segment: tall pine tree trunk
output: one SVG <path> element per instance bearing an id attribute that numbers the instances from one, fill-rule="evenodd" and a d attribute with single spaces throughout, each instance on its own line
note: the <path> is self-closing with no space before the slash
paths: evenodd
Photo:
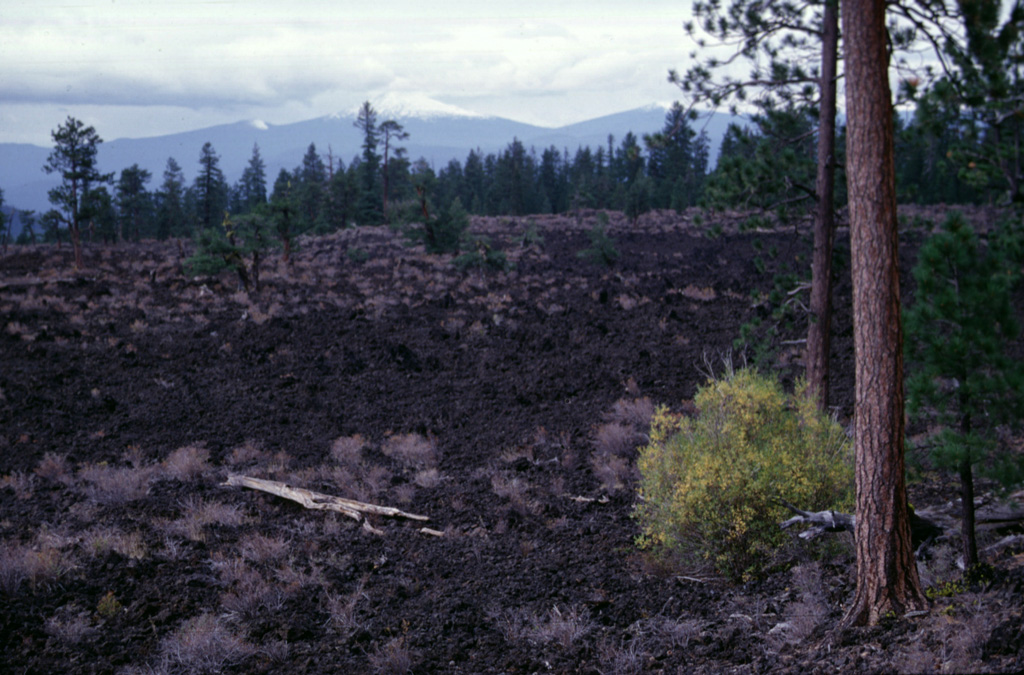
<path id="1" fill-rule="evenodd" d="M 928 607 L 922 591 L 911 544 L 904 460 L 904 400 L 902 346 L 900 314 L 892 108 L 887 69 L 888 64 L 885 0 L 843 0 L 842 13 L 845 55 L 848 132 L 847 170 L 850 208 L 856 369 L 855 410 L 857 588 L 854 600 L 843 620 L 845 625 L 873 624 L 891 612 L 898 616 Z"/>
<path id="2" fill-rule="evenodd" d="M 80 229 L 77 222 L 73 222 L 69 224 L 69 233 L 73 251 L 75 269 L 80 270 L 83 268 L 83 261 L 81 235 Z M 58 245 L 60 240 L 58 236 Z"/>
<path id="3" fill-rule="evenodd" d="M 839 16 L 837 0 L 828 0 L 824 6 L 820 89 L 821 97 L 818 136 L 816 185 L 817 199 L 817 212 L 814 225 L 814 246 L 812 264 L 812 283 L 810 301 L 811 320 L 807 340 L 806 372 L 810 395 L 815 396 L 820 410 L 826 411 L 829 404 L 829 366 L 832 308 L 832 265 L 835 225 L 834 202 L 836 94 L 836 79 L 838 48 L 838 28 Z"/>

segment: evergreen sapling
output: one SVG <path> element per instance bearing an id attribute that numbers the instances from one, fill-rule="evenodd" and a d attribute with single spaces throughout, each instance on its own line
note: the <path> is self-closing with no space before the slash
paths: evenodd
<path id="1" fill-rule="evenodd" d="M 959 212 L 949 215 L 941 230 L 923 244 L 913 273 L 917 284 L 916 300 L 904 315 L 909 376 L 906 381 L 909 413 L 916 418 L 927 421 L 935 431 L 926 448 L 935 467 L 959 475 L 963 514 L 961 534 L 965 568 L 978 563 L 975 529 L 973 469 L 1007 484 L 1016 483 L 1018 475 L 1009 456 L 998 456 L 995 432 L 999 425 L 1015 422 L 1024 408 L 1024 367 L 1007 354 L 1008 344 L 1017 337 L 1019 330 L 1011 302 L 1011 288 L 1017 277 L 999 248 L 982 249 L 977 236 Z"/>

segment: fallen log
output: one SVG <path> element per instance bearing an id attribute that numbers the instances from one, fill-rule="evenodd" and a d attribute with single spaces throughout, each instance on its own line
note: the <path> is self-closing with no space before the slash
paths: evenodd
<path id="1" fill-rule="evenodd" d="M 813 526 L 797 535 L 801 538 L 809 540 L 824 534 L 845 531 L 855 532 L 855 515 L 829 510 L 817 512 L 813 512 L 800 509 L 784 500 L 779 500 L 781 504 L 797 515 L 780 524 L 780 529 L 786 529 L 797 524 L 809 524 Z M 912 542 L 915 547 L 933 541 L 942 535 L 945 528 L 936 522 L 923 517 L 912 511 L 910 515 L 910 521 Z"/>
<path id="2" fill-rule="evenodd" d="M 429 521 L 429 517 L 402 511 L 396 508 L 365 503 L 295 487 L 279 482 L 240 475 L 230 474 L 223 485 L 244 487 L 272 494 L 298 503 L 308 509 L 334 511 L 358 521 L 363 521 L 363 528 L 378 535 L 383 533 L 364 519 L 365 514 L 370 514 L 421 521 Z"/>
<path id="3" fill-rule="evenodd" d="M 810 524 L 814 526 L 798 534 L 800 538 L 810 540 L 823 534 L 844 531 L 855 531 L 855 515 L 847 514 L 830 510 L 817 512 L 812 512 L 800 509 L 785 501 L 781 501 L 782 505 L 797 515 L 780 524 L 780 529 L 786 529 L 797 524 Z"/>

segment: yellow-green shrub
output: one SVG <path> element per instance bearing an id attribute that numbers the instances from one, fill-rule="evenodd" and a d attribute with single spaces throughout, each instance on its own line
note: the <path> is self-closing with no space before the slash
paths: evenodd
<path id="1" fill-rule="evenodd" d="M 735 580 L 757 574 L 769 560 L 771 552 L 785 542 L 788 536 L 778 525 L 788 515 L 780 499 L 810 510 L 849 509 L 852 504 L 854 479 L 851 447 L 843 430 L 834 419 L 820 413 L 801 385 L 795 394 L 787 395 L 776 381 L 749 369 L 741 369 L 707 382 L 696 394 L 697 417 L 689 418 L 659 407 L 653 419 L 649 445 L 641 449 L 637 464 L 641 475 L 636 516 L 642 528 L 639 545 L 710 563 Z"/>

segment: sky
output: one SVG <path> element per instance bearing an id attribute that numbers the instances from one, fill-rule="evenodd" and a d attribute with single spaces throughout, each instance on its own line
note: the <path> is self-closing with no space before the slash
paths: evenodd
<path id="1" fill-rule="evenodd" d="M 243 120 L 283 124 L 354 110 L 363 100 L 397 99 L 451 106 L 543 126 L 558 126 L 678 98 L 681 92 L 666 80 L 669 68 L 684 70 L 694 45 L 683 29 L 690 3 L 685 0 L 608 1 L 604 0 L 471 0 L 384 0 L 380 2 L 341 0 L 1 0 L 0 5 L 0 141 L 51 145 L 51 132 L 70 115 L 92 125 L 105 140 L 161 135 Z"/>

